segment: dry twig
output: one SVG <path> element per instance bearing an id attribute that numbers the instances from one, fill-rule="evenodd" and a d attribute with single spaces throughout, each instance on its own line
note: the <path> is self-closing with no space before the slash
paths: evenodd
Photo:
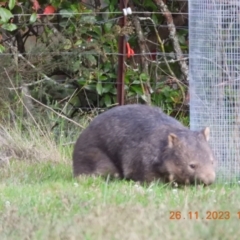
<path id="1" fill-rule="evenodd" d="M 147 49 L 145 43 L 145 38 L 143 33 L 141 27 L 139 20 L 135 15 L 133 18 L 133 23 L 136 29 L 136 31 L 138 38 L 138 42 L 141 52 L 141 64 L 143 68 L 143 72 L 148 75 L 149 75 L 148 70 L 148 61 L 146 61 L 145 56 Z M 147 103 L 150 104 L 151 104 L 151 98 L 150 94 L 152 90 L 151 91 L 151 87 L 149 81 L 146 82 L 146 87 L 144 88 L 148 91 L 144 91 L 148 93 L 146 95 L 147 99 Z"/>

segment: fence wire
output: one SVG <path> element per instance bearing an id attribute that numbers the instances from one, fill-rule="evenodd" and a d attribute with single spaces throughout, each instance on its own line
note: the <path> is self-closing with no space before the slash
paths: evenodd
<path id="1" fill-rule="evenodd" d="M 1 29 L 0 40 L 5 49 L 1 54 L 0 74 L 2 86 L 6 87 L 11 93 L 28 88 L 28 95 L 44 104 L 50 106 L 68 116 L 73 116 L 76 110 L 84 112 L 96 109 L 103 110 L 116 104 L 116 92 L 118 56 L 122 54 L 118 52 L 118 37 L 124 34 L 130 46 L 134 51 L 134 55 L 126 58 L 125 65 L 126 69 L 125 80 L 125 103 L 142 103 L 146 100 L 144 94 L 145 89 L 144 84 L 147 80 L 150 81 L 153 104 L 160 106 L 175 118 L 182 114 L 186 119 L 187 126 L 188 104 L 182 105 L 185 92 L 181 92 L 177 83 L 181 77 L 178 62 L 172 48 L 167 24 L 163 24 L 163 17 L 161 12 L 133 11 L 132 16 L 128 17 L 126 26 L 123 33 L 118 24 L 123 15 L 121 11 L 107 12 L 59 13 L 55 13 L 49 16 L 38 14 L 39 19 L 33 23 L 29 23 L 30 14 L 18 14 L 13 16 L 19 20 L 15 23 L 19 30 L 13 33 Z M 176 29 L 180 31 L 181 43 L 183 50 L 184 61 L 188 61 L 188 54 L 186 46 L 187 36 L 187 26 L 181 19 L 181 25 L 176 25 Z M 142 20 L 138 19 L 145 41 L 146 48 L 144 52 L 138 46 L 138 37 L 133 21 L 133 17 L 141 17 Z M 152 27 L 157 27 L 161 39 L 166 49 L 161 48 Z M 141 62 L 143 58 L 148 70 L 149 78 L 144 75 Z M 180 15 L 184 17 L 188 12 L 171 12 L 176 16 Z M 147 18 L 155 18 L 155 21 L 149 21 Z M 2 97 L 7 91 L 1 91 Z M 145 21 L 142 16 L 147 16 Z M 33 105 L 37 103 L 32 100 Z M 176 73 L 171 76 L 171 72 Z"/>
<path id="2" fill-rule="evenodd" d="M 190 0 L 189 5 L 189 60 L 190 114 L 190 125 L 192 129 L 199 129 L 209 125 L 211 129 L 211 138 L 210 142 L 217 158 L 218 162 L 218 179 L 226 182 L 233 181 L 239 181 L 240 177 L 240 95 L 239 91 L 240 85 L 240 73 L 239 69 L 240 63 L 240 17 L 239 19 L 240 8 L 239 1 L 218 1 L 210 0 L 206 1 Z"/>

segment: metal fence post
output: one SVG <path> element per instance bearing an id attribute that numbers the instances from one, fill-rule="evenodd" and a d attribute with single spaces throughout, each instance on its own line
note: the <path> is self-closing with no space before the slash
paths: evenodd
<path id="1" fill-rule="evenodd" d="M 123 36 L 119 36 L 118 43 L 118 50 L 119 54 L 118 59 L 118 63 L 117 82 L 117 101 L 119 105 L 123 105 L 124 103 L 124 85 L 125 69 L 124 60 L 125 62 L 126 46 L 126 39 L 124 35 Z M 119 19 L 119 24 L 121 28 L 125 26 L 126 22 L 126 17 L 124 14 L 123 17 Z M 125 7 L 126 9 L 126 4 L 125 0 L 120 0 L 120 8 L 122 12 Z"/>

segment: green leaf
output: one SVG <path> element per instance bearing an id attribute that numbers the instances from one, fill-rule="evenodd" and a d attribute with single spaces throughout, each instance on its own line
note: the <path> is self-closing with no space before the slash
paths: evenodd
<path id="1" fill-rule="evenodd" d="M 3 53 L 5 51 L 5 47 L 1 44 L 0 45 L 0 53 Z"/>
<path id="2" fill-rule="evenodd" d="M 104 27 L 105 33 L 112 33 L 112 23 L 108 22 L 109 23 L 104 24 Z"/>
<path id="3" fill-rule="evenodd" d="M 81 61 L 79 60 L 77 61 L 75 61 L 72 66 L 72 69 L 75 73 L 75 71 L 79 71 L 79 69 L 81 65 Z"/>
<path id="4" fill-rule="evenodd" d="M 58 12 L 61 14 L 62 18 L 69 18 L 73 16 L 74 16 L 74 12 L 68 9 L 63 9 Z"/>
<path id="5" fill-rule="evenodd" d="M 64 20 L 60 21 L 59 25 L 64 28 L 67 28 L 65 27 L 69 26 L 69 21 L 67 20 L 62 19 Z"/>
<path id="6" fill-rule="evenodd" d="M 30 18 L 30 23 L 32 23 L 36 22 L 37 18 L 37 14 L 35 13 L 33 13 Z"/>
<path id="7" fill-rule="evenodd" d="M 142 83 L 138 80 L 135 80 L 131 83 L 134 84 L 139 84 Z"/>
<path id="8" fill-rule="evenodd" d="M 72 4 L 71 3 L 70 8 L 74 13 L 78 13 L 78 9 L 77 4 Z"/>
<path id="9" fill-rule="evenodd" d="M 158 15 L 154 14 L 152 15 L 152 19 L 155 24 L 159 23 L 158 17 L 159 13 Z"/>
<path id="10" fill-rule="evenodd" d="M 7 23 L 9 20 L 9 19 L 13 17 L 12 13 L 7 9 L 5 8 L 0 7 L 0 16 L 1 20 L 3 23 Z"/>
<path id="11" fill-rule="evenodd" d="M 184 50 L 188 49 L 188 46 L 181 46 L 181 49 Z"/>
<path id="12" fill-rule="evenodd" d="M 6 23 L 1 26 L 1 27 L 6 30 L 9 31 L 13 31 L 17 29 L 17 26 L 14 24 L 10 23 Z"/>
<path id="13" fill-rule="evenodd" d="M 94 32 L 99 36 L 103 35 L 102 34 L 102 30 L 100 26 L 94 26 L 92 30 Z"/>
<path id="14" fill-rule="evenodd" d="M 141 81 L 145 81 L 144 82 L 148 80 L 148 75 L 144 73 L 141 73 L 139 77 L 140 77 Z"/>
<path id="15" fill-rule="evenodd" d="M 102 91 L 102 93 L 107 93 L 111 92 L 111 91 L 114 86 L 113 84 L 104 84 Z"/>
<path id="16" fill-rule="evenodd" d="M 153 1 L 143 1 L 143 6 L 146 8 L 150 8 L 152 10 L 157 11 L 157 8 Z M 138 3 L 138 0 L 137 1 L 133 1 L 136 2 Z"/>
<path id="17" fill-rule="evenodd" d="M 99 80 L 104 81 L 109 79 L 107 78 L 109 77 L 105 76 L 101 75 L 103 76 L 99 76 Z"/>
<path id="18" fill-rule="evenodd" d="M 179 43 L 182 44 L 186 44 L 186 41 L 185 36 L 179 34 L 177 35 Z"/>
<path id="19" fill-rule="evenodd" d="M 14 7 L 16 3 L 16 1 L 14 0 L 9 0 L 8 6 L 11 11 Z"/>
<path id="20" fill-rule="evenodd" d="M 133 90 L 135 93 L 142 95 L 142 89 L 140 85 L 133 85 L 130 87 L 131 91 Z"/>
<path id="21" fill-rule="evenodd" d="M 97 61 L 94 55 L 85 55 L 84 57 L 86 61 L 84 62 L 89 66 L 96 66 L 97 65 Z"/>
<path id="22" fill-rule="evenodd" d="M 84 17 L 84 14 L 81 18 L 81 22 L 84 24 L 95 24 L 96 20 L 95 16 L 91 16 L 85 15 Z"/>
<path id="23" fill-rule="evenodd" d="M 78 39 L 74 44 L 74 46 L 80 47 L 81 46 L 83 41 L 80 39 Z"/>
<path id="24" fill-rule="evenodd" d="M 72 45 L 71 41 L 72 40 L 66 39 L 64 43 L 64 47 L 62 47 L 66 50 L 68 50 L 72 48 Z"/>
<path id="25" fill-rule="evenodd" d="M 111 91 L 109 91 L 111 94 L 116 95 L 117 93 L 117 88 L 113 87 L 115 88 L 111 88 Z"/>
<path id="26" fill-rule="evenodd" d="M 109 95 L 105 95 L 104 98 L 104 102 L 107 107 L 109 107 L 111 104 L 111 99 Z"/>
<path id="27" fill-rule="evenodd" d="M 96 86 L 92 84 L 93 85 L 88 84 L 90 85 L 84 85 L 84 89 L 91 91 L 94 91 L 96 88 Z"/>
<path id="28" fill-rule="evenodd" d="M 141 95 L 141 99 L 143 99 L 146 103 L 148 100 L 148 99 L 146 95 Z"/>
<path id="29" fill-rule="evenodd" d="M 102 83 L 100 82 L 99 81 L 96 85 L 96 89 L 98 94 L 101 95 L 102 93 Z"/>
<path id="30" fill-rule="evenodd" d="M 109 80 L 110 78 L 115 79 L 117 78 L 116 74 L 112 73 L 108 73 Z M 109 71 L 111 70 L 113 69 L 109 69 Z M 105 70 L 105 72 L 106 72 L 106 71 Z"/>
<path id="31" fill-rule="evenodd" d="M 112 12 L 114 12 L 116 9 L 118 5 L 118 1 L 116 0 L 106 0 L 106 4 L 107 3 L 109 7 L 109 11 Z"/>

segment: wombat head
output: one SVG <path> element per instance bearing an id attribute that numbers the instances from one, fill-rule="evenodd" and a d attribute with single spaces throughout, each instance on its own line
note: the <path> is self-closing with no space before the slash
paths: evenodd
<path id="1" fill-rule="evenodd" d="M 215 159 L 212 151 L 208 143 L 210 131 L 208 127 L 203 130 L 199 132 L 189 131 L 189 133 L 184 132 L 179 132 L 176 134 L 170 133 L 168 136 L 168 143 L 166 148 L 164 152 L 164 166 L 168 176 L 169 181 L 174 181 L 180 184 L 187 184 L 202 183 L 205 185 L 209 185 L 213 183 L 215 179 Z"/>

